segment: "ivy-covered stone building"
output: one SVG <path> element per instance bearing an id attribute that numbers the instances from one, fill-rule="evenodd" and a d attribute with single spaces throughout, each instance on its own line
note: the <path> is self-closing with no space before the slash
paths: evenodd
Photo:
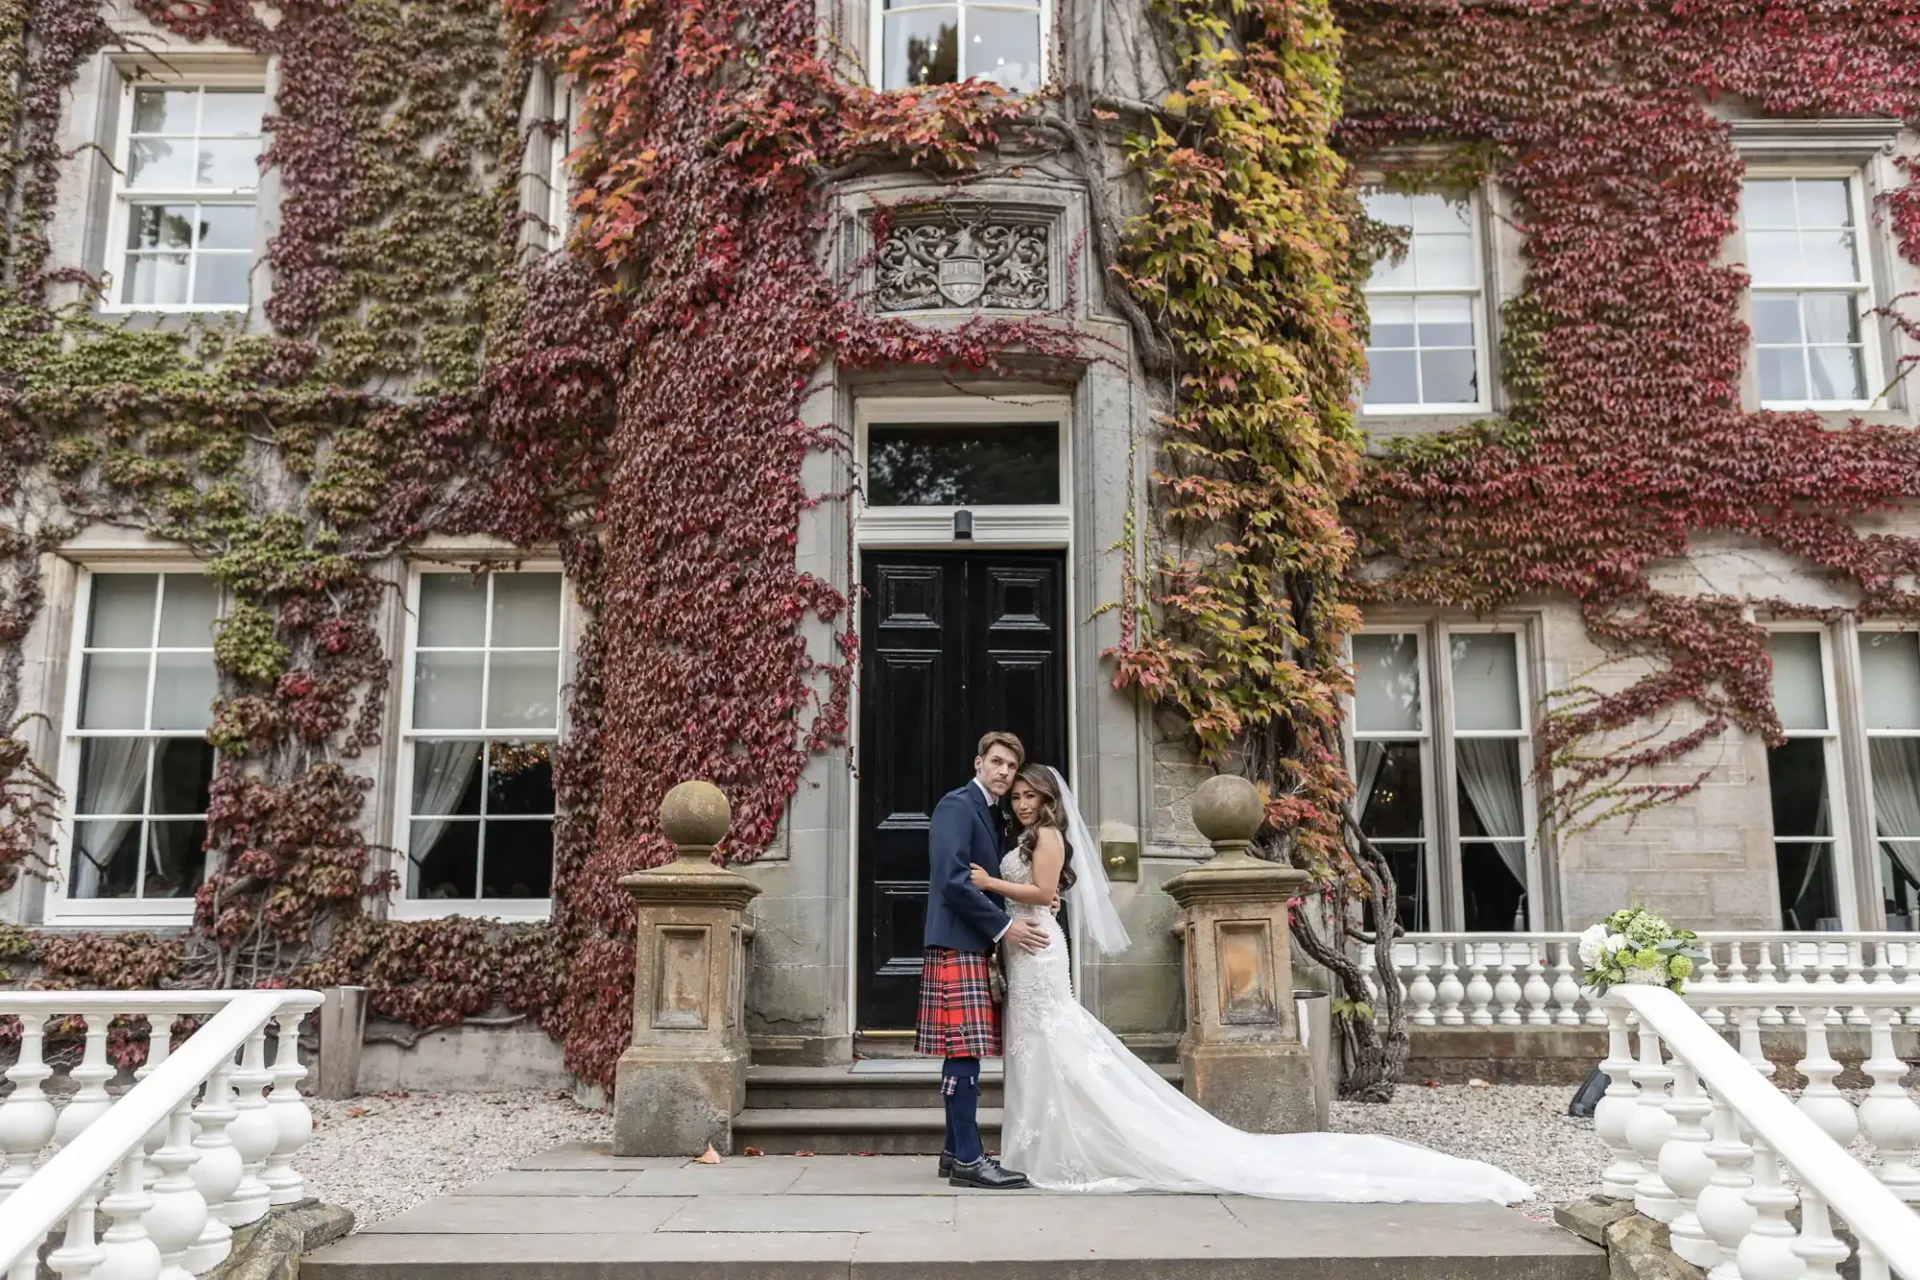
<path id="1" fill-rule="evenodd" d="M 366 983 L 379 1017 L 419 1027 L 510 1024 L 518 1068 L 605 1083 L 626 1031 L 632 919 L 615 879 L 665 855 L 652 814 L 673 782 L 709 777 L 734 800 L 733 854 L 760 885 L 746 1007 L 759 1056 L 820 1063 L 885 1050 L 913 1020 L 927 813 L 967 772 L 980 733 L 1010 727 L 1079 793 L 1136 940 L 1118 959 L 1076 958 L 1084 998 L 1121 1032 L 1164 1048 L 1181 1026 L 1181 957 L 1162 883 L 1205 853 L 1184 806 L 1213 768 L 1246 770 L 1269 788 L 1273 853 L 1340 885 L 1353 923 L 1394 907 L 1409 932 L 1568 931 L 1633 898 L 1698 928 L 1905 930 L 1920 907 L 1920 537 L 1912 298 L 1920 288 L 1920 12 L 1903 3 L 1188 2 L 708 3 L 529 0 L 23 0 L 0 13 L 5 210 L 0 720 L 10 725 L 2 914 L 21 977 L 78 985 Z"/>

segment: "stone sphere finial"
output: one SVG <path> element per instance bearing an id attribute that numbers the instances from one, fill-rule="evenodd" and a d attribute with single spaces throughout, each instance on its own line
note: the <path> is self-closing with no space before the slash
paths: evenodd
<path id="1" fill-rule="evenodd" d="M 1247 779 L 1238 775 L 1220 774 L 1207 780 L 1195 791 L 1191 804 L 1192 819 L 1199 833 L 1211 843 L 1244 843 L 1252 840 L 1264 818 L 1264 809 L 1255 786 Z"/>
<path id="2" fill-rule="evenodd" d="M 659 811 L 663 833 L 676 848 L 695 847 L 711 847 L 718 844 L 726 835 L 731 823 L 730 805 L 723 791 L 714 784 L 704 781 L 687 781 L 674 786 L 663 800 Z"/>

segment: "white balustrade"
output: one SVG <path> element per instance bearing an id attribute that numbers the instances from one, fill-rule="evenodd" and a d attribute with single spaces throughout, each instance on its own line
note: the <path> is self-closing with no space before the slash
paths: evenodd
<path id="1" fill-rule="evenodd" d="M 1913 1152 L 1920 1143 L 1920 1108 L 1901 1086 L 1906 1066 L 1895 1054 L 1892 1026 L 1910 1010 L 1912 994 L 1864 969 L 1845 979 L 1838 965 L 1805 969 L 1780 981 L 1703 984 L 1678 995 L 1659 987 L 1617 985 L 1601 1002 L 1610 1027 L 1610 1053 L 1602 1066 L 1612 1083 L 1596 1114 L 1596 1131 L 1614 1157 L 1601 1174 L 1604 1195 L 1632 1200 L 1639 1211 L 1669 1224 L 1674 1252 L 1709 1272 L 1709 1280 L 1836 1280 L 1850 1253 L 1832 1221 L 1837 1212 L 1859 1242 L 1862 1280 L 1920 1280 L 1920 1220 L 1909 1206 L 1917 1194 Z M 1834 1023 L 1871 1028 L 1872 1056 L 1863 1068 L 1875 1083 L 1857 1110 L 1832 1084 L 1841 1067 L 1828 1052 L 1828 1031 Z M 1768 1018 L 1803 1035 L 1806 1050 L 1797 1067 L 1808 1084 L 1797 1102 L 1771 1083 L 1772 1068 L 1761 1054 L 1761 1028 Z M 1879 1152 L 1880 1165 L 1870 1172 L 1845 1146 L 1861 1135 Z M 1761 970 L 1762 954 L 1748 954 L 1748 973 Z M 1637 1027 L 1638 1055 L 1629 1054 L 1629 1031 Z M 1728 1024 L 1737 1029 L 1738 1049 L 1726 1040 Z M 1706 1022 L 1709 1009 L 1721 1016 L 1721 1027 Z M 1797 1231 L 1789 1216 L 1801 1212 Z"/>
<path id="2" fill-rule="evenodd" d="M 272 1204 L 291 1204 L 305 1196 L 294 1160 L 311 1135 L 311 1114 L 299 1093 L 298 1031 L 301 1021 L 322 999 L 312 991 L 189 992 L 0 992 L 0 1017 L 17 1019 L 21 1028 L 19 1058 L 6 1074 L 16 1087 L 0 1106 L 0 1268 L 9 1280 L 30 1280 L 49 1233 L 60 1233 L 44 1265 L 65 1280 L 189 1280 L 218 1266 L 231 1252 L 232 1227 L 259 1220 Z M 108 1029 L 116 1017 L 148 1019 L 150 1051 L 131 1088 L 115 1099 L 108 1087 L 115 1073 L 107 1057 Z M 64 1108 L 56 1108 L 43 1085 L 53 1073 L 46 1060 L 47 1027 L 77 1018 L 85 1025 L 81 1060 L 69 1073 L 77 1087 Z M 205 1020 L 178 1048 L 170 1044 L 172 1021 L 183 1014 Z M 104 1218 L 106 1230 L 96 1238 L 96 1218 Z"/>

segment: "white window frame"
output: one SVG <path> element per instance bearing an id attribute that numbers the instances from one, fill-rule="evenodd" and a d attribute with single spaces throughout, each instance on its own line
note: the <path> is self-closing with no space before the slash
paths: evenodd
<path id="1" fill-rule="evenodd" d="M 1762 409 L 1772 411 L 1864 411 L 1884 406 L 1880 324 L 1875 313 L 1877 306 L 1874 260 L 1870 247 L 1875 224 L 1866 197 L 1866 171 L 1858 164 L 1751 165 L 1743 173 L 1742 196 L 1746 180 L 1843 180 L 1847 183 L 1849 209 L 1853 224 L 1858 282 L 1850 287 L 1828 283 L 1755 285 L 1751 281 L 1751 242 L 1743 208 L 1740 227 L 1742 263 L 1750 275 L 1746 312 L 1749 331 L 1746 355 L 1752 370 L 1754 392 Z M 1759 346 L 1753 322 L 1753 298 L 1760 294 L 1826 293 L 1852 296 L 1858 300 L 1862 348 L 1862 376 L 1866 399 L 1827 401 L 1812 400 L 1768 401 L 1759 390 Z M 1810 370 L 1807 387 L 1812 390 Z"/>
<path id="2" fill-rule="evenodd" d="M 1359 635 L 1413 635 L 1420 680 L 1421 731 L 1417 734 L 1391 731 L 1362 732 L 1358 727 L 1356 701 L 1347 699 L 1348 766 L 1354 772 L 1357 742 L 1420 742 L 1427 904 L 1427 932 L 1459 932 L 1465 928 L 1464 845 L 1500 842 L 1484 837 L 1463 838 L 1457 791 L 1457 739 L 1499 739 L 1520 742 L 1523 826 L 1528 880 L 1521 887 L 1528 929 L 1545 928 L 1544 877 L 1539 838 L 1533 750 L 1535 727 L 1530 631 L 1527 625 L 1439 621 L 1419 622 L 1383 622 L 1362 626 Z M 1514 637 L 1520 730 L 1458 730 L 1452 677 L 1451 638 L 1458 634 L 1500 634 Z M 1356 819 L 1363 813 L 1367 797 L 1356 797 Z M 1389 840 L 1375 843 L 1382 847 L 1413 842 Z M 1412 921 L 1402 921 L 1403 928 L 1415 933 Z"/>
<path id="3" fill-rule="evenodd" d="M 1768 634 L 1812 634 L 1818 637 L 1826 726 L 1824 731 L 1783 729 L 1788 739 L 1822 739 L 1831 831 L 1828 837 L 1780 836 L 1773 828 L 1771 797 L 1772 775 L 1767 771 L 1769 842 L 1777 875 L 1780 844 L 1809 844 L 1824 839 L 1831 843 L 1830 861 L 1836 904 L 1843 931 L 1860 927 L 1852 848 L 1847 778 L 1843 762 L 1840 702 L 1837 693 L 1833 638 L 1830 629 L 1821 623 L 1767 622 Z M 1780 895 L 1776 893 L 1775 908 L 1782 912 L 1782 928 L 1786 928 Z"/>
<path id="4" fill-rule="evenodd" d="M 969 5 L 968 0 L 929 0 L 888 10 L 884 0 L 871 0 L 869 30 L 869 84 L 876 90 L 885 90 L 885 18 L 888 13 L 902 13 L 957 8 L 957 41 L 960 63 L 957 69 L 963 82 L 968 78 L 966 63 L 966 11 L 970 7 L 1022 13 L 1032 12 L 1033 5 L 997 3 L 992 0 Z M 1053 49 L 1053 0 L 1038 0 L 1038 33 L 1041 74 L 1040 82 L 1033 92 L 1043 91 L 1052 84 L 1057 73 Z M 906 86 L 897 92 L 918 92 L 924 86 Z"/>
<path id="5" fill-rule="evenodd" d="M 407 889 L 409 867 L 415 743 L 420 739 L 456 738 L 489 741 L 505 738 L 565 742 L 568 732 L 567 691 L 571 681 L 576 601 L 572 582 L 556 558 L 533 558 L 514 561 L 500 558 L 487 564 L 487 576 L 511 573 L 553 573 L 561 576 L 556 699 L 556 728 L 552 731 L 473 729 L 415 731 L 413 720 L 421 580 L 425 575 L 463 572 L 472 569 L 473 561 L 418 559 L 408 562 L 397 763 L 393 799 L 393 845 L 398 883 L 389 895 L 389 914 L 394 919 L 428 919 L 463 916 L 509 920 L 545 920 L 551 916 L 552 899 L 426 899 L 409 897 Z M 556 793 L 555 822 L 566 813 Z M 484 718 L 485 686 L 483 677 L 481 708 Z M 485 653 L 504 651 L 488 648 Z"/>
<path id="6" fill-rule="evenodd" d="M 81 898 L 69 896 L 74 841 L 78 833 L 75 811 L 81 788 L 80 772 L 83 742 L 89 738 L 206 738 L 203 730 L 84 730 L 79 726 L 87 638 L 93 604 L 93 584 L 98 577 L 115 575 L 173 575 L 208 576 L 205 564 L 185 558 L 119 560 L 102 558 L 80 566 L 76 575 L 56 781 L 62 792 L 61 815 L 53 836 L 55 871 L 45 899 L 46 923 L 82 927 L 123 927 L 143 924 L 169 926 L 190 923 L 195 911 L 196 897 L 112 899 Z M 143 814 L 141 823 L 194 816 Z M 201 650 L 156 646 L 147 652 L 197 652 Z M 156 682 L 150 670 L 147 693 L 149 716 Z M 203 851 L 205 876 L 212 874 L 211 853 Z M 156 642 L 161 610 L 156 607 L 154 621 Z M 223 614 L 228 600 L 223 589 L 219 608 Z M 216 751 L 214 766 L 216 777 L 221 759 Z M 149 788 L 153 761 L 148 756 Z"/>
<path id="7" fill-rule="evenodd" d="M 1472 403 L 1403 403 L 1374 405 L 1366 403 L 1364 386 L 1360 387 L 1356 396 L 1362 416 L 1389 417 L 1484 415 L 1492 410 L 1494 372 L 1491 363 L 1489 293 L 1485 262 L 1484 202 L 1482 190 L 1475 188 L 1465 194 L 1472 255 L 1471 272 L 1474 283 L 1470 291 L 1459 287 L 1421 288 L 1417 287 L 1370 289 L 1363 284 L 1360 291 L 1363 304 L 1370 306 L 1374 295 L 1415 302 L 1424 297 L 1468 297 L 1473 320 L 1476 398 Z M 1378 191 L 1380 183 L 1365 184 Z M 1462 203 L 1448 195 L 1449 203 Z"/>
<path id="8" fill-rule="evenodd" d="M 100 310 L 110 313 L 233 314 L 250 311 L 253 273 L 259 264 L 260 229 L 263 212 L 260 181 L 248 188 L 132 189 L 127 184 L 131 153 L 130 138 L 136 92 L 146 88 L 200 88 L 257 89 L 265 96 L 268 91 L 266 71 L 257 61 L 235 60 L 236 66 L 160 72 L 144 64 L 117 67 L 120 96 L 114 140 L 111 194 L 103 274 L 108 285 L 100 300 Z M 168 201 L 216 204 L 249 204 L 256 210 L 254 240 L 251 248 L 249 301 L 229 304 L 121 302 L 131 206 Z M 263 129 L 260 140 L 263 151 L 268 142 Z M 265 111 L 271 113 L 273 102 L 267 101 Z"/>
<path id="9" fill-rule="evenodd" d="M 1864 806 L 1862 837 L 1875 892 L 1874 903 L 1883 903 L 1890 899 L 1890 887 L 1883 874 L 1883 861 L 1887 856 L 1881 850 L 1882 837 L 1878 835 L 1878 816 L 1874 798 L 1871 745 L 1877 739 L 1920 739 L 1920 729 L 1874 729 L 1867 727 L 1864 704 L 1872 695 L 1865 685 L 1864 650 L 1868 637 L 1898 636 L 1920 651 L 1920 632 L 1895 625 L 1860 625 L 1855 632 L 1857 669 L 1860 674 L 1857 686 L 1862 704 L 1858 724 L 1865 748 L 1861 755 L 1862 776 L 1858 793 Z M 1894 837 L 1896 841 L 1907 842 L 1915 839 L 1910 837 Z"/>
<path id="10" fill-rule="evenodd" d="M 863 397 L 855 402 L 854 479 L 863 487 L 855 511 L 856 539 L 867 549 L 955 546 L 954 517 L 958 510 L 970 510 L 973 523 L 972 545 L 1053 547 L 1069 545 L 1072 533 L 1071 397 L 1057 396 L 944 396 L 936 397 Z M 865 501 L 869 431 L 874 424 L 930 427 L 1050 422 L 1058 424 L 1058 502 L 1048 505 L 1012 505 L 963 508 L 947 506 L 872 506 Z"/>

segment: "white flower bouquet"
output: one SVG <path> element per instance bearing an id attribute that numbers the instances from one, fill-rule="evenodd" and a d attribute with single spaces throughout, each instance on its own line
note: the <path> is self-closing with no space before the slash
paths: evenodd
<path id="1" fill-rule="evenodd" d="M 1603 994 L 1612 984 L 1621 983 L 1666 986 L 1677 993 L 1699 963 L 1710 958 L 1699 946 L 1695 932 L 1674 929 L 1663 919 L 1640 906 L 1617 911 L 1585 931 L 1579 939 L 1579 958 L 1584 970 L 1583 983 L 1596 995 Z"/>

